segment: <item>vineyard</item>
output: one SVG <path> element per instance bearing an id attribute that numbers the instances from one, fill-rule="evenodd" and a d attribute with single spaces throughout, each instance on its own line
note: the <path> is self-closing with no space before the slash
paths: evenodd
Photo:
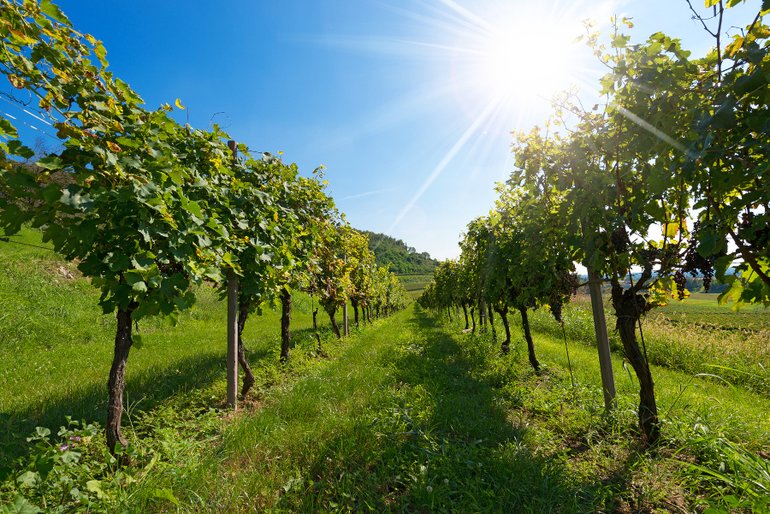
<path id="1" fill-rule="evenodd" d="M 545 125 L 513 133 L 513 172 L 497 186 L 493 209 L 469 222 L 459 242 L 459 257 L 438 262 L 388 235 L 355 230 L 330 194 L 324 166 L 303 171 L 280 152 L 255 152 L 212 121 L 206 130 L 179 121 L 187 109 L 180 98 L 150 110 L 138 92 L 110 71 L 104 43 L 78 30 L 51 0 L 0 0 L 0 71 L 9 83 L 3 101 L 38 110 L 56 131 L 57 149 L 41 153 L 31 148 L 18 118 L 3 113 L 0 124 L 0 512 L 206 511 L 719 512 L 770 510 L 770 184 L 770 28 L 763 22 L 770 5 L 757 2 L 753 21 L 726 40 L 721 30 L 739 1 L 705 0 L 706 17 L 689 5 L 713 50 L 697 57 L 663 32 L 632 43 L 633 19 L 616 17 L 607 36 L 587 25 L 582 40 L 603 67 L 598 104 L 586 106 L 575 91 L 558 95 Z M 695 277 L 702 293 L 686 289 Z M 722 293 L 708 293 L 715 279 Z"/>

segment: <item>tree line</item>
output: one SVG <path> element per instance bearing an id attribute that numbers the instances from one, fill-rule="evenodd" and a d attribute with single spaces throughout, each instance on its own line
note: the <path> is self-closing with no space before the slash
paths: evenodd
<path id="1" fill-rule="evenodd" d="M 364 233 L 368 235 L 370 248 L 375 254 L 378 265 L 389 266 L 392 271 L 399 275 L 422 274 L 431 274 L 438 263 L 426 252 L 418 253 L 415 248 L 409 246 L 401 240 L 392 237 L 384 234 L 366 231 Z"/>
<path id="2" fill-rule="evenodd" d="M 718 301 L 770 304 L 770 147 L 767 137 L 770 121 L 770 28 L 762 21 L 770 6 L 766 0 L 757 8 L 752 22 L 728 39 L 721 32 L 727 25 L 728 9 L 741 1 L 704 0 L 709 16 L 693 13 L 714 42 L 706 56 L 694 57 L 677 40 L 659 32 L 634 45 L 625 31 L 634 27 L 631 19 L 615 19 L 609 38 L 603 38 L 588 26 L 584 39 L 607 71 L 600 81 L 602 102 L 587 108 L 575 94 L 564 94 L 555 100 L 553 112 L 545 126 L 513 133 L 514 170 L 506 182 L 498 186 L 498 200 L 488 215 L 472 221 L 463 237 L 460 258 L 442 263 L 435 271 L 434 281 L 420 300 L 423 306 L 452 313 L 455 306 L 491 318 L 494 311 L 501 317 L 506 333 L 501 350 L 507 352 L 510 339 L 507 317 L 510 308 L 520 313 L 531 364 L 539 369 L 527 319 L 527 310 L 548 305 L 557 321 L 561 321 L 561 307 L 576 289 L 575 263 L 583 264 L 591 278 L 608 284 L 615 327 L 640 386 L 638 414 L 643 443 L 653 445 L 659 438 L 660 426 L 652 376 L 646 354 L 640 320 L 648 311 L 669 301 L 686 299 L 686 274 L 700 277 L 707 291 L 714 276 L 727 286 Z M 595 318 L 604 316 L 601 301 L 593 304 Z"/>
<path id="3" fill-rule="evenodd" d="M 132 332 L 133 323 L 146 316 L 161 315 L 174 318 L 195 302 L 195 285 L 209 283 L 225 292 L 228 277 L 238 279 L 238 357 L 245 376 L 242 395 L 255 383 L 240 336 L 250 314 L 266 302 L 281 302 L 281 360 L 289 359 L 292 294 L 302 290 L 315 297 L 329 317 L 335 336 L 341 337 L 336 318 L 339 309 L 351 301 L 357 324 L 404 307 L 407 296 L 397 277 L 376 263 L 365 234 L 352 229 L 326 193 L 322 167 L 309 177 L 301 176 L 296 165 L 266 153 L 254 157 L 244 145 L 236 145 L 217 125 L 206 131 L 176 122 L 171 113 L 184 107 L 179 100 L 150 111 L 132 87 L 109 72 L 104 45 L 90 35 L 78 32 L 59 8 L 48 0 L 0 0 L 0 25 L 3 33 L 0 70 L 17 92 L 28 96 L 51 120 L 62 149 L 39 158 L 33 167 L 20 164 L 35 153 L 23 143 L 12 118 L 0 117 L 0 224 L 6 236 L 17 233 L 24 224 L 39 229 L 56 252 L 76 263 L 79 270 L 101 292 L 100 307 L 116 316 L 114 355 L 108 382 L 107 443 L 111 451 L 127 444 L 121 430 L 126 365 L 136 337 Z"/>

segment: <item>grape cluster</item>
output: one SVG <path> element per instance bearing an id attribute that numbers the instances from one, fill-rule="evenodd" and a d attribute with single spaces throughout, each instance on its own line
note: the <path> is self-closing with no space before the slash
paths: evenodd
<path id="1" fill-rule="evenodd" d="M 683 300 L 685 298 L 685 294 L 686 278 L 684 274 L 681 270 L 677 270 L 674 274 L 673 278 L 676 285 L 677 295 L 679 300 Z"/>
<path id="2" fill-rule="evenodd" d="M 700 222 L 696 221 L 685 253 L 685 260 L 684 265 L 681 271 L 690 273 L 692 276 L 696 276 L 700 273 L 703 278 L 703 285 L 706 292 L 708 292 L 714 275 L 714 261 L 716 256 L 703 257 L 697 250 L 698 246 L 698 232 L 700 229 Z"/>
<path id="3" fill-rule="evenodd" d="M 758 216 L 751 212 L 746 212 L 741 215 L 741 221 L 738 225 L 738 231 L 739 237 L 755 248 L 766 248 L 770 242 L 770 226 L 767 222 L 767 214 Z"/>
<path id="4" fill-rule="evenodd" d="M 553 300 L 549 303 L 549 307 L 552 314 L 557 322 L 562 323 L 562 309 L 563 303 L 561 299 L 557 300 Z"/>
<path id="5" fill-rule="evenodd" d="M 549 302 L 549 308 L 556 321 L 562 323 L 562 308 L 565 300 L 576 293 L 579 285 L 578 274 L 571 273 L 566 270 L 561 270 L 558 275 L 557 281 L 553 296 Z"/>
<path id="6" fill-rule="evenodd" d="M 630 240 L 624 228 L 620 227 L 613 231 L 610 237 L 611 244 L 617 253 L 623 253 L 627 250 L 630 243 Z"/>

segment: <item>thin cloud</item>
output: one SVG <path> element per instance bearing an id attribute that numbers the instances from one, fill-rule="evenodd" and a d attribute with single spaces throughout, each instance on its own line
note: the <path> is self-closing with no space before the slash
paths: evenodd
<path id="1" fill-rule="evenodd" d="M 378 195 L 392 191 L 392 187 L 387 189 L 382 189 L 364 192 L 351 195 L 342 198 L 339 200 L 349 200 Z"/>

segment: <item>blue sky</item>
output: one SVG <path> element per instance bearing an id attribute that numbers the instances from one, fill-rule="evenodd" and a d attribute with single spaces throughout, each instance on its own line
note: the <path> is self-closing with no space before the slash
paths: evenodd
<path id="1" fill-rule="evenodd" d="M 296 162 L 307 175 L 319 164 L 326 165 L 331 194 L 354 227 L 388 233 L 439 258 L 456 256 L 460 233 L 471 218 L 486 213 L 494 201 L 494 183 L 505 179 L 512 168 L 509 131 L 541 123 L 547 117 L 549 88 L 575 81 L 584 97 L 591 98 L 599 68 L 586 48 L 572 44 L 572 31 L 580 31 L 580 20 L 592 17 L 604 33 L 612 14 L 634 18 L 633 40 L 640 40 L 658 30 L 683 39 L 686 47 L 703 54 L 711 41 L 691 15 L 685 0 L 538 0 L 396 0 L 170 1 L 58 0 L 76 28 L 104 41 L 112 71 L 135 88 L 152 108 L 179 98 L 187 108 L 178 118 L 200 128 L 216 121 L 236 139 L 257 151 L 284 152 L 284 160 Z M 730 13 L 726 26 L 747 24 L 761 1 L 753 0 Z M 504 74 L 491 70 L 503 61 Z M 702 0 L 692 1 L 702 11 Z"/>

